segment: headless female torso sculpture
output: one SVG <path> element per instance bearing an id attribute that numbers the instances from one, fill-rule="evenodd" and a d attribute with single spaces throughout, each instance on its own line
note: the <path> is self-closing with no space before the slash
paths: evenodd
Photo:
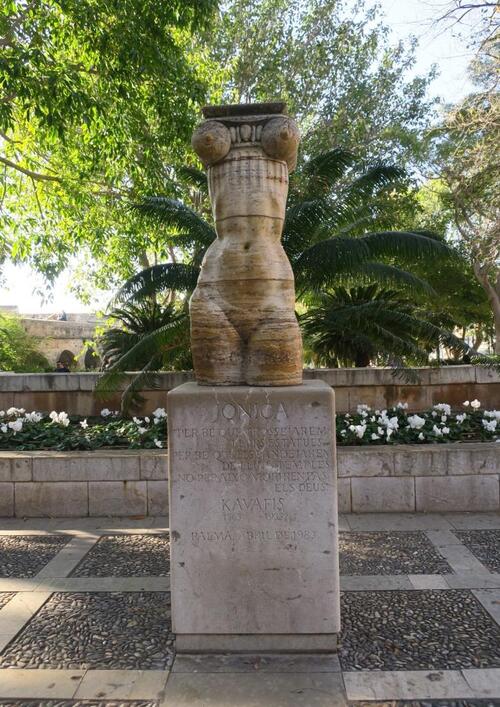
<path id="1" fill-rule="evenodd" d="M 211 202 L 218 237 L 207 250 L 197 285 L 190 302 L 192 352 L 197 383 L 211 385 L 249 385 L 264 386 L 297 385 L 302 383 L 302 342 L 295 314 L 295 297 L 293 272 L 280 241 L 283 226 L 288 188 L 288 174 L 295 166 L 299 135 L 295 123 L 283 113 L 285 104 L 248 104 L 250 105 L 210 107 L 203 110 L 206 119 L 193 134 L 193 147 L 207 168 Z"/>

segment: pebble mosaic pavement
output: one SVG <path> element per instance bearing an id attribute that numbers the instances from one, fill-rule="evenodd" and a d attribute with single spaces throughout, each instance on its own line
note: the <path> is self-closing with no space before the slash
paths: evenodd
<path id="1" fill-rule="evenodd" d="M 69 536 L 55 535 L 39 536 L 35 535 L 15 536 L 0 535 L 0 578 L 8 577 L 25 578 L 34 577 L 70 540 Z"/>
<path id="2" fill-rule="evenodd" d="M 175 657 L 175 640 L 171 631 L 168 530 L 165 519 L 28 521 L 0 520 L 0 594 L 0 707 L 259 707 L 500 707 L 500 516 L 492 514 L 367 515 L 341 517 L 341 575 L 343 631 L 338 655 L 318 657 L 212 656 Z"/>

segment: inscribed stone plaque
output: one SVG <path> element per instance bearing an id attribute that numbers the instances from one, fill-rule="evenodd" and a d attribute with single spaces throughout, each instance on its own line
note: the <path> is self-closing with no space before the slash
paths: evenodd
<path id="1" fill-rule="evenodd" d="M 189 382 L 168 393 L 170 516 L 172 543 L 171 581 L 173 626 L 182 647 L 182 635 L 205 637 L 205 642 L 191 642 L 191 648 L 210 649 L 210 636 L 282 636 L 284 649 L 293 636 L 319 636 L 322 649 L 336 645 L 320 639 L 339 632 L 338 554 L 335 455 L 334 393 L 323 381 L 309 381 L 300 386 L 267 388 L 247 387 L 208 387 Z"/>

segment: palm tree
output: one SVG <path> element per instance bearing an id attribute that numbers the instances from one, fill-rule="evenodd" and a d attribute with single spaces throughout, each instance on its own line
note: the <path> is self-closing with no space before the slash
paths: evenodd
<path id="1" fill-rule="evenodd" d="M 166 368 L 187 369 L 193 367 L 189 351 L 189 325 L 187 313 L 171 303 L 161 304 L 153 297 L 144 297 L 139 303 L 128 302 L 124 306 L 114 308 L 109 316 L 112 324 L 100 337 L 98 343 L 99 354 L 104 363 L 104 376 L 100 378 L 96 387 L 96 393 L 104 399 L 115 392 L 118 387 L 127 377 L 126 371 L 138 371 L 123 391 L 121 403 L 122 411 L 126 412 L 141 400 L 138 391 L 146 385 L 155 385 L 155 372 Z"/>
<path id="2" fill-rule="evenodd" d="M 409 292 L 433 293 L 432 288 L 422 279 L 410 272 L 406 267 L 426 259 L 450 257 L 452 250 L 436 235 L 425 231 L 395 231 L 390 229 L 395 194 L 407 189 L 404 172 L 393 165 L 379 164 L 361 171 L 353 154 L 339 148 L 334 148 L 308 160 L 292 175 L 282 241 L 294 272 L 298 299 L 307 307 L 321 308 L 321 294 L 333 287 L 376 284 Z M 196 189 L 197 211 L 179 200 L 158 196 L 149 197 L 132 207 L 144 216 L 158 221 L 166 228 L 166 239 L 183 257 L 183 262 L 172 262 L 154 265 L 131 277 L 117 293 L 112 303 L 116 307 L 133 305 L 151 297 L 157 298 L 175 293 L 181 297 L 184 326 L 187 318 L 187 301 L 196 284 L 205 251 L 217 235 L 208 210 L 199 208 L 207 191 L 206 174 L 190 167 L 181 169 L 183 181 Z M 168 347 L 175 344 L 178 331 L 174 326 L 165 326 L 135 342 L 134 355 L 153 341 Z M 131 363 L 127 353 L 113 363 L 102 385 L 109 387 L 113 377 Z M 366 317 L 380 313 L 380 307 L 366 307 Z M 400 349 L 399 359 L 414 350 L 408 343 L 406 352 Z M 352 360 L 338 353 L 337 360 Z M 368 331 L 367 318 L 360 325 Z"/>
<path id="3" fill-rule="evenodd" d="M 401 266 L 420 260 L 451 255 L 449 247 L 436 235 L 422 231 L 394 231 L 388 228 L 390 209 L 380 209 L 382 199 L 390 203 L 390 194 L 405 188 L 403 170 L 390 165 L 376 165 L 358 174 L 355 157 L 349 152 L 336 148 L 308 160 L 292 177 L 282 241 L 294 271 L 298 298 L 345 279 L 394 285 L 426 291 L 430 290 L 427 283 Z M 170 232 L 168 237 L 174 247 L 183 249 L 187 255 L 186 262 L 158 264 L 146 269 L 129 279 L 116 295 L 115 302 L 140 301 L 143 297 L 167 290 L 188 293 L 195 288 L 204 252 L 217 235 L 210 220 L 180 201 L 155 195 L 133 206 L 142 214 L 160 221 Z M 206 175 L 190 167 L 182 171 L 199 191 L 206 191 Z M 368 225 L 377 229 L 367 233 Z M 389 260 L 397 260 L 399 266 L 392 264 Z"/>
<path id="4" fill-rule="evenodd" d="M 301 318 L 304 334 L 306 352 L 315 364 L 337 367 L 338 365 L 364 367 L 374 361 L 401 369 L 405 362 L 420 365 L 427 363 L 430 351 L 435 350 L 440 343 L 457 355 L 470 354 L 470 348 L 462 341 L 442 327 L 426 318 L 422 310 L 401 291 L 381 287 L 375 283 L 367 286 L 351 287 L 336 287 L 316 297 L 314 302 Z"/>

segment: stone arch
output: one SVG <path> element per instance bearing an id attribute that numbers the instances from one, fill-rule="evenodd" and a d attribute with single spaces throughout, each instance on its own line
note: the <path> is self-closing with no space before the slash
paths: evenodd
<path id="1" fill-rule="evenodd" d="M 69 350 L 65 348 L 59 355 L 57 359 L 64 363 L 66 367 L 70 369 L 76 365 L 76 359 L 73 353 Z"/>

